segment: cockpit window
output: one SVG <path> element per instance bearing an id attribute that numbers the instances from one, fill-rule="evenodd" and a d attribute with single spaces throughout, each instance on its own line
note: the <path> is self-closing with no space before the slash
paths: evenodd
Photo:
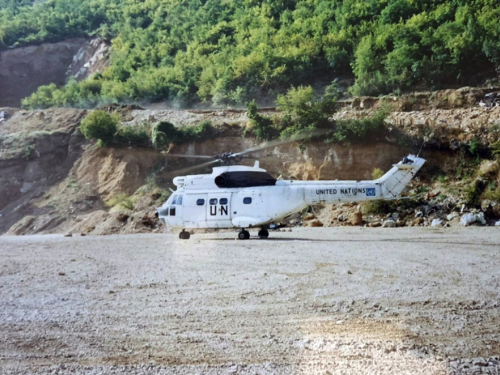
<path id="1" fill-rule="evenodd" d="M 252 202 L 252 198 L 250 197 L 246 197 L 243 199 L 243 203 L 246 204 L 251 204 Z"/>
<path id="2" fill-rule="evenodd" d="M 226 198 L 221 198 L 219 201 L 220 204 L 223 205 L 227 205 L 228 203 L 228 199 Z"/>
<path id="3" fill-rule="evenodd" d="M 205 204 L 205 200 L 203 199 L 198 199 L 196 202 L 197 205 L 199 206 L 203 206 Z"/>
<path id="4" fill-rule="evenodd" d="M 215 205 L 217 204 L 217 200 L 216 198 L 212 198 L 211 200 L 210 198 L 209 204 L 211 205 Z"/>
<path id="5" fill-rule="evenodd" d="M 172 205 L 182 205 L 183 200 L 183 196 L 176 196 L 178 195 L 174 196 L 173 197 L 171 204 Z"/>

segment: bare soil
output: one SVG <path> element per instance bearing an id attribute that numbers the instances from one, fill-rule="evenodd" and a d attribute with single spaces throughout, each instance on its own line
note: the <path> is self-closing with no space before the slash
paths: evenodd
<path id="1" fill-rule="evenodd" d="M 84 236 L 64 237 L 60 235 L 0 237 L 0 374 L 75 373 L 147 373 L 272 374 L 281 373 L 360 374 L 399 374 L 498 373 L 500 348 L 500 232 L 498 228 L 414 228 L 380 229 L 352 228 L 302 228 L 287 232 L 272 232 L 269 240 L 236 241 L 236 232 L 194 234 L 188 242 L 179 240 L 176 233 L 118 236 Z"/>

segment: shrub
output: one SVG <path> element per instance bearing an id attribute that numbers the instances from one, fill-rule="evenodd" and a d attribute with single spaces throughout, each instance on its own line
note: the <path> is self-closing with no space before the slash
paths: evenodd
<path id="1" fill-rule="evenodd" d="M 115 134 L 113 142 L 119 145 L 126 145 L 140 147 L 146 147 L 150 146 L 151 142 L 149 134 L 149 126 L 144 124 L 139 126 L 120 126 Z"/>
<path id="2" fill-rule="evenodd" d="M 397 207 L 396 201 L 378 200 L 371 201 L 367 201 L 362 203 L 362 214 L 385 214 L 390 213 L 395 211 Z"/>
<path id="3" fill-rule="evenodd" d="M 153 147 L 157 149 L 161 149 L 165 147 L 171 143 L 176 143 L 178 136 L 178 131 L 172 123 L 163 121 L 154 125 L 152 131 L 151 140 Z"/>
<path id="4" fill-rule="evenodd" d="M 469 186 L 469 187 L 465 189 L 466 196 L 466 200 L 469 205 L 478 206 L 480 205 L 481 201 L 481 197 L 487 186 L 487 184 L 486 180 L 480 179 L 475 179 Z"/>
<path id="5" fill-rule="evenodd" d="M 178 142 L 180 141 L 182 143 L 187 142 L 200 141 L 205 140 L 215 135 L 214 128 L 210 120 L 204 120 L 197 125 L 193 127 L 189 127 L 178 129 L 179 133 Z"/>
<path id="6" fill-rule="evenodd" d="M 214 129 L 210 121 L 203 121 L 193 127 L 177 128 L 172 124 L 168 122 L 160 122 L 153 127 L 151 137 L 152 144 L 157 149 L 163 148 L 170 144 L 181 144 L 183 143 L 201 141 L 207 139 L 215 135 Z"/>
<path id="7" fill-rule="evenodd" d="M 373 180 L 376 180 L 380 178 L 384 175 L 384 171 L 383 170 L 379 168 L 375 168 L 372 172 L 371 176 Z"/>
<path id="8" fill-rule="evenodd" d="M 105 146 L 112 142 L 115 134 L 117 130 L 117 126 L 119 122 L 119 117 L 115 114 L 110 114 L 106 111 L 99 110 L 89 113 L 82 121 L 80 127 L 81 131 L 87 139 L 97 139 L 99 146 Z"/>
<path id="9" fill-rule="evenodd" d="M 294 139 L 314 136 L 317 129 L 325 129 L 329 127 L 333 124 L 329 119 L 335 112 L 335 104 L 336 97 L 328 92 L 321 99 L 316 100 L 312 87 L 299 86 L 301 87 L 289 89 L 286 95 L 278 95 L 277 102 L 279 110 L 283 112 L 284 116 L 281 120 L 280 128 L 282 129 L 281 134 L 281 138 L 290 138 Z"/>
<path id="10" fill-rule="evenodd" d="M 389 112 L 385 109 L 381 109 L 374 114 L 373 116 L 361 119 L 341 121 L 337 121 L 334 132 L 332 134 L 327 140 L 327 142 L 347 142 L 360 140 L 369 137 L 377 137 L 385 128 L 385 119 Z"/>
<path id="11" fill-rule="evenodd" d="M 108 207 L 112 207 L 121 206 L 121 207 L 129 210 L 133 210 L 134 209 L 134 205 L 131 198 L 126 195 L 127 194 L 121 193 L 110 198 L 106 203 Z"/>
<path id="12" fill-rule="evenodd" d="M 252 126 L 251 131 L 255 135 L 257 139 L 268 141 L 278 136 L 278 133 L 276 129 L 273 124 L 273 121 L 269 117 L 260 115 L 258 112 L 258 107 L 254 99 L 247 104 L 247 109 L 248 117 L 251 121 Z"/>

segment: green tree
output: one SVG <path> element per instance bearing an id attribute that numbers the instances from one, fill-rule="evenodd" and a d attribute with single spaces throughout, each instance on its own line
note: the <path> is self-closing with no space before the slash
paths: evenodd
<path id="1" fill-rule="evenodd" d="M 292 88 L 284 95 L 278 95 L 277 102 L 279 110 L 283 112 L 283 116 L 280 126 L 282 130 L 281 135 L 282 138 L 300 138 L 314 135 L 317 129 L 327 129 L 332 127 L 333 123 L 330 118 L 335 112 L 335 105 L 336 97 L 330 93 L 319 99 L 315 99 L 315 93 L 311 86 L 300 86 L 296 88 Z"/>
<path id="2" fill-rule="evenodd" d="M 83 134 L 88 139 L 97 139 L 99 146 L 105 146 L 111 143 L 116 132 L 119 121 L 120 121 L 118 115 L 109 113 L 101 110 L 97 110 L 90 113 L 83 119 L 79 128 Z"/>

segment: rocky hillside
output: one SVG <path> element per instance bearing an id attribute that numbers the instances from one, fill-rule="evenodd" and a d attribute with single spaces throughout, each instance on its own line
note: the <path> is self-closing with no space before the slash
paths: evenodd
<path id="1" fill-rule="evenodd" d="M 171 159 L 150 148 L 100 148 L 84 139 L 77 127 L 87 111 L 55 108 L 42 111 L 27 111 L 14 108 L 1 108 L 6 114 L 6 119 L 0 122 L 0 233 L 8 232 L 13 234 L 67 232 L 89 234 L 99 234 L 159 230 L 153 218 L 155 206 L 168 196 L 168 188 L 176 170 L 196 163 L 194 159 Z M 498 140 L 500 108 L 481 108 L 474 103 L 484 93 L 476 88 L 417 95 L 416 99 L 406 98 L 363 98 L 343 103 L 337 114 L 338 118 L 353 118 L 370 115 L 375 109 L 390 103 L 393 109 L 387 119 L 388 134 L 360 143 L 341 145 L 319 141 L 304 143 L 305 149 L 294 142 L 264 150 L 254 156 L 261 160 L 261 165 L 277 177 L 301 179 L 370 179 L 374 168 L 385 170 L 408 153 L 420 151 L 428 161 L 409 191 L 422 202 L 422 207 L 407 207 L 396 216 L 409 218 L 398 225 L 414 225 L 415 210 L 422 212 L 415 224 L 430 224 L 433 216 L 444 218 L 451 212 L 468 210 L 465 190 L 474 178 L 477 166 L 472 155 L 463 152 L 473 145 L 485 147 Z M 218 138 L 173 147 L 172 153 L 214 155 L 227 151 L 243 150 L 258 143 L 253 137 L 243 136 L 248 120 L 244 111 L 231 110 L 198 111 L 150 110 L 124 106 L 107 108 L 118 113 L 124 126 L 167 120 L 179 126 L 190 126 L 209 119 L 218 129 Z M 348 205 L 333 209 L 328 207 L 313 220 L 306 220 L 313 225 L 343 225 L 349 223 L 357 207 Z M 367 212 L 360 224 L 383 221 L 385 217 Z M 496 202 L 491 200 L 489 218 L 494 221 L 497 215 Z"/>
<path id="2" fill-rule="evenodd" d="M 45 43 L 38 45 L 16 48 L 0 52 L 0 106 L 21 107 L 21 100 L 37 90 L 39 86 L 53 84 L 59 86 L 67 83 L 71 76 L 80 81 L 94 72 L 101 71 L 109 64 L 107 58 L 109 50 L 108 44 L 98 38 L 90 40 L 83 38 L 74 38 L 55 43 Z"/>

